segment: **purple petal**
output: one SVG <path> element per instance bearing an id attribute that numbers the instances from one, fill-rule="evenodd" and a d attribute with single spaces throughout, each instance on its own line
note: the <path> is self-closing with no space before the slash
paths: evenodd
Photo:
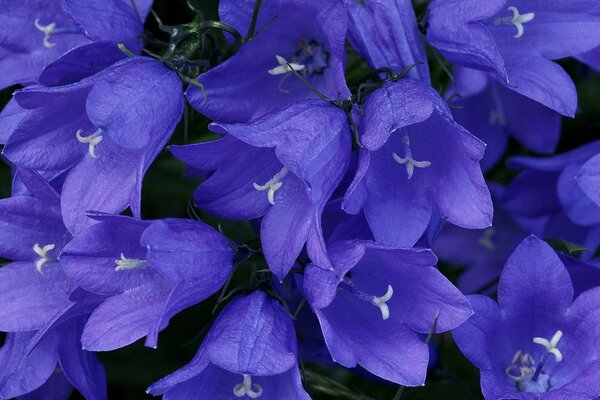
<path id="1" fill-rule="evenodd" d="M 167 219 L 154 222 L 145 230 L 140 240 L 141 245 L 148 249 L 147 260 L 152 267 L 166 277 L 176 282 L 187 279 L 202 278 L 206 290 L 211 294 L 223 285 L 232 268 L 233 253 L 227 240 L 212 228 L 198 221 L 178 219 Z"/>
<path id="2" fill-rule="evenodd" d="M 38 273 L 33 262 L 20 262 L 8 264 L 0 269 L 0 314 L 0 331 L 30 331 L 40 329 L 59 311 L 69 304 L 69 283 L 59 264 L 55 262 L 46 263 L 43 267 L 44 274 Z"/>

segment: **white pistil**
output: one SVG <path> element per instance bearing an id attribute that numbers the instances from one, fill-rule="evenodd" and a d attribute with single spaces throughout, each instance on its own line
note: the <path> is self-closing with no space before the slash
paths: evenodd
<path id="1" fill-rule="evenodd" d="M 236 397 L 240 398 L 246 396 L 252 399 L 258 398 L 263 394 L 263 389 L 261 385 L 257 384 L 252 384 L 252 380 L 251 375 L 243 374 L 243 382 L 235 385 L 233 389 L 233 393 Z"/>
<path id="2" fill-rule="evenodd" d="M 507 9 L 513 13 L 513 17 L 504 17 L 498 18 L 494 20 L 494 25 L 513 25 L 517 28 L 517 33 L 512 37 L 517 38 L 523 37 L 524 33 L 524 28 L 523 24 L 532 21 L 535 17 L 535 13 L 529 12 L 531 13 L 520 14 L 517 8 L 513 6 L 511 6 Z"/>
<path id="3" fill-rule="evenodd" d="M 534 337 L 532 342 L 544 346 L 546 349 L 546 351 L 554 356 L 556 361 L 558 362 L 562 361 L 563 357 L 561 351 L 556 347 L 563 334 L 561 330 L 558 330 L 553 336 L 550 340 L 540 337 Z"/>
<path id="4" fill-rule="evenodd" d="M 410 140 L 406 133 L 403 137 L 404 148 L 405 150 L 405 157 L 403 158 L 396 153 L 392 153 L 393 159 L 397 162 L 406 166 L 406 171 L 409 179 L 411 179 L 413 175 L 415 167 L 420 168 L 425 168 L 431 166 L 431 162 L 427 161 L 418 161 L 413 159 L 411 150 L 410 145 Z"/>
<path id="5" fill-rule="evenodd" d="M 48 262 L 55 261 L 55 258 L 48 255 L 48 252 L 55 249 L 55 244 L 49 244 L 42 247 L 36 242 L 33 247 L 33 251 L 40 257 L 36 263 L 36 269 L 40 274 L 44 273 L 42 269 L 44 265 Z"/>
<path id="6" fill-rule="evenodd" d="M 268 190 L 268 200 L 271 205 L 275 205 L 274 196 L 275 192 L 283 185 L 282 179 L 286 176 L 288 172 L 287 168 L 283 167 L 277 174 L 275 174 L 273 178 L 263 185 L 260 185 L 256 183 L 253 183 L 254 188 L 259 191 L 263 191 Z"/>
<path id="7" fill-rule="evenodd" d="M 100 130 L 97 131 L 91 135 L 86 137 L 82 136 L 83 130 L 79 129 L 76 133 L 76 138 L 80 143 L 89 144 L 88 153 L 93 158 L 98 158 L 98 156 L 95 152 L 95 147 L 103 140 L 103 136 L 99 134 Z"/>
<path id="8" fill-rule="evenodd" d="M 295 63 L 289 63 L 283 56 L 276 55 L 277 62 L 279 63 L 279 66 L 268 70 L 268 73 L 272 75 L 277 75 L 284 74 L 293 70 L 296 71 L 300 71 L 304 69 L 306 65 Z"/>
<path id="9" fill-rule="evenodd" d="M 44 37 L 43 42 L 44 47 L 49 49 L 55 46 L 57 44 L 53 43 L 50 43 L 49 40 L 52 33 L 56 27 L 56 23 L 54 22 L 51 23 L 47 25 L 41 25 L 39 18 L 36 18 L 34 22 L 35 28 L 44 33 Z"/>
<path id="10" fill-rule="evenodd" d="M 383 320 L 387 320 L 389 318 L 390 314 L 388 305 L 386 304 L 391 298 L 393 294 L 393 290 L 392 286 L 388 284 L 387 290 L 384 296 L 378 297 L 373 297 L 372 303 L 380 309 L 382 316 Z"/>
<path id="11" fill-rule="evenodd" d="M 141 268 L 145 268 L 149 265 L 146 260 L 138 259 L 127 259 L 122 252 L 120 255 L 120 259 L 114 261 L 117 266 L 114 271 L 131 270 Z"/>

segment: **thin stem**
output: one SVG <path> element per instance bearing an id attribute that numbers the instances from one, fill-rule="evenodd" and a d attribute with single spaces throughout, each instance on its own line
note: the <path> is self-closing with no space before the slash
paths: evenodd
<path id="1" fill-rule="evenodd" d="M 244 41 L 248 41 L 252 39 L 254 35 L 258 19 L 259 12 L 263 2 L 263 0 L 256 0 L 254 7 L 251 21 L 249 27 L 248 32 Z"/>

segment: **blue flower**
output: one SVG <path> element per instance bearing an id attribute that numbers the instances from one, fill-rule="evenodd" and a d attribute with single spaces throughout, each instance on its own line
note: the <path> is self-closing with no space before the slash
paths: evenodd
<path id="1" fill-rule="evenodd" d="M 476 314 L 463 325 L 453 331 L 454 338 L 462 352 L 480 369 L 482 390 L 486 400 L 499 399 L 596 399 L 600 393 L 600 382 L 598 378 L 600 359 L 597 349 L 598 336 L 597 321 L 600 302 L 600 291 L 596 288 L 583 292 L 573 301 L 573 289 L 569 275 L 558 257 L 548 245 L 532 235 L 523 241 L 508 260 L 501 277 L 498 292 L 498 304 L 488 297 L 477 295 L 468 296 Z"/>
<path id="2" fill-rule="evenodd" d="M 201 392 L 203 397 L 218 400 L 236 398 L 246 398 L 266 400 L 306 400 L 311 399 L 302 387 L 297 362 L 297 343 L 292 321 L 281 305 L 261 291 L 237 297 L 223 309 L 207 335 L 199 351 L 191 362 L 179 370 L 153 384 L 147 391 L 154 395 L 164 394 L 164 400 L 195 400 Z"/>

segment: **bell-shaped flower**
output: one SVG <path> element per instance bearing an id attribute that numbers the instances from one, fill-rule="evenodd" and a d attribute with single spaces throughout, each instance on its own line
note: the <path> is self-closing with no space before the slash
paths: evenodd
<path id="1" fill-rule="evenodd" d="M 359 125 L 361 141 L 365 148 L 360 151 L 356 176 L 346 194 L 343 206 L 346 211 L 355 214 L 363 210 L 376 241 L 387 245 L 409 247 L 415 244 L 427 227 L 434 211 L 450 223 L 467 228 L 485 228 L 491 226 L 492 212 L 492 202 L 478 163 L 483 156 L 485 145 L 452 119 L 450 112 L 439 95 L 430 87 L 418 81 L 408 78 L 395 82 L 386 82 L 382 88 L 375 91 L 364 103 L 364 116 Z"/>
<path id="2" fill-rule="evenodd" d="M 302 387 L 297 361 L 297 344 L 292 320 L 279 302 L 258 291 L 251 294 L 237 297 L 223 309 L 209 331 L 199 351 L 190 363 L 177 371 L 153 384 L 147 391 L 154 395 L 163 395 L 164 400 L 190 400 L 198 398 L 200 392 L 203 398 L 218 400 L 242 398 L 266 400 L 306 400 L 311 399 Z"/>
<path id="3" fill-rule="evenodd" d="M 315 88 L 330 98 L 336 99 L 349 97 L 350 93 L 346 85 L 344 74 L 345 41 L 347 22 L 346 8 L 342 0 L 275 0 L 262 3 L 255 26 L 254 37 L 240 47 L 236 54 L 221 64 L 196 78 L 204 85 L 204 93 L 199 87 L 190 87 L 186 94 L 191 105 L 198 111 L 213 120 L 228 123 L 248 121 L 293 102 L 314 98 L 314 93 L 294 75 L 292 69 L 296 71 Z M 221 21 L 230 25 L 244 35 L 249 31 L 255 2 L 240 0 L 225 0 L 218 2 Z"/>
<path id="4" fill-rule="evenodd" d="M 571 280 L 565 267 L 549 245 L 534 236 L 530 236 L 519 245 L 507 262 L 501 276 L 498 291 L 498 303 L 487 297 L 479 295 L 468 296 L 475 313 L 466 323 L 453 331 L 454 339 L 463 353 L 481 371 L 481 386 L 484 397 L 488 400 L 503 399 L 531 400 L 536 399 L 596 399 L 600 393 L 600 355 L 597 344 L 599 339 L 598 320 L 600 316 L 600 287 L 583 292 L 574 300 Z"/>
<path id="5" fill-rule="evenodd" d="M 15 95 L 17 102 L 28 111 L 9 136 L 2 153 L 15 165 L 35 170 L 50 178 L 68 171 L 62 190 L 62 214 L 69 232 L 77 233 L 93 222 L 82 213 L 89 210 L 119 213 L 129 205 L 134 215 L 140 217 L 141 182 L 145 172 L 168 140 L 180 118 L 183 107 L 182 85 L 177 74 L 160 63 L 149 58 L 133 57 L 119 62 L 97 74 L 70 85 L 51 87 L 37 87 L 18 91 Z"/>
<path id="6" fill-rule="evenodd" d="M 217 291 L 225 282 L 231 271 L 233 254 L 228 241 L 207 225 L 193 220 L 171 219 L 151 221 L 141 221 L 128 217 L 97 214 L 92 216 L 102 221 L 79 233 L 62 251 L 60 261 L 72 284 L 92 293 L 108 297 L 92 313 L 83 331 L 82 342 L 85 349 L 92 351 L 108 351 L 125 346 L 145 336 L 147 346 L 156 348 L 158 333 L 168 325 L 170 318 L 179 312 L 205 299 Z"/>
<path id="7" fill-rule="evenodd" d="M 75 387 L 87 400 L 107 400 L 107 395 L 105 374 L 102 366 L 93 353 L 81 349 L 80 336 L 87 316 L 80 316 L 76 318 L 70 318 L 55 327 L 42 338 L 38 339 L 39 333 L 29 332 L 8 333 L 6 342 L 0 350 L 0 361 L 3 367 L 0 373 L 0 399 L 10 399 L 14 397 L 25 398 L 44 398 L 56 400 L 67 400 Z M 32 342 L 37 342 L 32 346 Z"/>
<path id="8" fill-rule="evenodd" d="M 600 150 L 600 142 L 596 141 L 559 155 L 544 158 L 528 157 L 514 157 L 509 160 L 508 165 L 522 171 L 508 186 L 502 200 L 503 207 L 519 219 L 526 229 L 540 237 L 559 237 L 573 243 L 581 244 L 591 250 L 582 255 L 588 260 L 600 243 L 600 207 L 594 200 L 594 186 L 587 181 L 584 164 L 591 166 Z"/>
<path id="9" fill-rule="evenodd" d="M 220 217 L 236 220 L 252 219 L 262 217 L 261 228 L 262 248 L 269 267 L 281 281 L 293 265 L 306 242 L 310 257 L 320 258 L 324 252 L 320 230 L 320 215 L 326 203 L 344 175 L 349 161 L 351 136 L 345 113 L 337 107 L 321 100 L 308 100 L 274 112 L 249 123 L 229 124 L 212 124 L 211 129 L 226 136 L 211 142 L 170 148 L 174 155 L 196 170 L 215 171 L 197 189 L 194 196 L 196 204 L 203 209 Z"/>
<path id="10" fill-rule="evenodd" d="M 423 335 L 433 331 L 442 332 L 455 328 L 468 319 L 472 312 L 468 301 L 435 267 L 437 259 L 431 251 L 424 249 L 405 249 L 388 247 L 368 241 L 345 241 L 332 243 L 327 249 L 333 268 L 327 269 L 311 263 L 305 268 L 303 288 L 307 299 L 317 316 L 328 348 L 334 361 L 351 368 L 358 364 L 370 372 L 384 379 L 406 386 L 418 386 L 424 384 L 429 357 L 429 351 Z"/>
<path id="11" fill-rule="evenodd" d="M 118 42 L 123 42 L 136 51 L 140 48 L 138 37 L 143 33 L 143 23 L 152 4 L 152 0 L 135 0 L 135 10 L 130 0 L 112 0 L 92 1 L 70 0 L 34 0 L 23 2 L 14 2 L 6 0 L 1 3 L 0 22 L 3 26 L 10 27 L 0 39 L 0 89 L 17 84 L 27 85 L 40 82 L 39 77 L 45 67 L 66 53 L 81 46 L 86 47 L 98 41 L 108 41 L 115 49 Z"/>
<path id="12" fill-rule="evenodd" d="M 447 97 L 453 97 L 452 103 L 457 107 L 452 107 L 452 113 L 456 121 L 462 125 L 486 144 L 486 149 L 481 165 L 483 172 L 492 168 L 503 156 L 507 147 L 509 136 L 513 137 L 524 146 L 533 151 L 540 153 L 549 153 L 554 151 L 560 138 L 561 126 L 561 115 L 547 107 L 503 86 L 484 72 L 463 67 L 454 68 L 455 84 L 447 94 Z"/>
<path id="13" fill-rule="evenodd" d="M 551 60 L 578 55 L 600 46 L 600 9 L 596 0 L 559 0 L 548 2 L 539 2 L 535 0 L 523 0 L 519 1 L 501 0 L 482 1 L 474 0 L 459 0 L 455 1 L 435 0 L 429 4 L 427 40 L 453 63 L 493 73 L 499 81 L 507 87 L 566 116 L 574 116 L 577 106 L 577 93 L 571 78 L 560 66 Z"/>
<path id="14" fill-rule="evenodd" d="M 430 83 L 430 76 L 426 53 L 418 26 L 413 6 L 411 0 L 368 0 L 363 2 L 347 1 L 349 19 L 348 32 L 348 38 L 354 49 L 369 62 L 370 66 L 375 69 L 389 68 L 395 71 L 402 71 L 414 65 L 407 75 L 426 83 Z"/>

